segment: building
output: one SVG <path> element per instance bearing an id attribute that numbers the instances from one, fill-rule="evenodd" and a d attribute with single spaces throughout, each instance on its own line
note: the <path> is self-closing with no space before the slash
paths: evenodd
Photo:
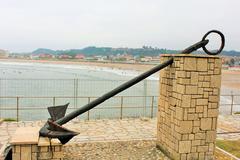
<path id="1" fill-rule="evenodd" d="M 0 49 L 0 58 L 7 58 L 9 54 L 7 51 Z"/>
<path id="2" fill-rule="evenodd" d="M 72 57 L 72 56 L 64 54 L 63 55 L 59 55 L 58 59 L 59 58 L 60 59 L 71 59 Z"/>
<path id="3" fill-rule="evenodd" d="M 75 59 L 85 59 L 85 56 L 82 54 L 76 54 L 75 57 Z"/>

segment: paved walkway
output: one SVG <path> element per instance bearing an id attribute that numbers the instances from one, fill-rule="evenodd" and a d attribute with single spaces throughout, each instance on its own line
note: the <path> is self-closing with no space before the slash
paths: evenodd
<path id="1" fill-rule="evenodd" d="M 117 141 L 138 140 L 155 140 L 156 138 L 157 125 L 156 124 L 156 119 L 149 119 L 126 119 L 120 120 L 116 119 L 110 120 L 100 120 L 82 121 L 76 120 L 69 123 L 64 126 L 67 128 L 80 133 L 80 134 L 72 139 L 67 145 L 71 145 L 83 143 L 98 142 L 104 141 L 105 142 Z M 0 126 L 0 154 L 1 154 L 9 141 L 11 137 L 14 133 L 17 127 L 26 126 L 43 126 L 44 121 L 36 121 L 32 122 L 3 122 Z M 230 116 L 226 117 L 220 116 L 218 123 L 219 129 L 218 127 L 218 132 L 225 132 L 236 131 L 236 130 L 240 131 L 240 116 Z M 225 135 L 218 135 L 218 138 L 231 139 L 240 139 L 240 134 L 229 134 Z"/>
<path id="2" fill-rule="evenodd" d="M 80 121 L 72 121 L 63 126 L 69 129 L 80 133 L 78 136 L 74 137 L 71 141 L 66 144 L 70 145 L 78 143 L 94 142 L 107 141 L 116 141 L 139 140 L 156 140 L 156 119 L 124 119 L 122 120 L 115 119 L 111 120 L 102 120 Z M 17 127 L 28 126 L 38 126 L 42 127 L 45 121 L 26 121 L 22 122 L 3 122 L 0 126 L 0 147 L 1 145 L 0 153 L 3 153 L 3 149 L 5 148 L 7 143 L 9 142 L 11 137 L 14 133 Z"/>

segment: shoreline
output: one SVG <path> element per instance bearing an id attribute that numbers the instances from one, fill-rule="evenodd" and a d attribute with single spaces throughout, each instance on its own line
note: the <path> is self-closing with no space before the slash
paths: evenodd
<path id="1" fill-rule="evenodd" d="M 139 64 L 121 63 L 101 62 L 97 62 L 77 61 L 70 61 L 42 60 L 37 60 L 17 59 L 0 59 L 0 62 L 6 62 L 25 63 L 47 64 L 54 65 L 54 64 L 61 65 L 69 65 L 85 67 L 100 67 L 104 69 L 104 68 L 109 72 L 115 73 L 115 71 L 120 71 L 118 72 L 127 71 L 130 73 L 129 76 L 134 76 L 139 74 L 150 69 L 157 65 L 147 64 Z M 240 71 L 234 70 L 222 70 L 222 86 L 231 89 L 235 89 L 240 90 Z M 158 72 L 153 75 L 153 77 L 158 79 L 159 75 L 159 73 Z M 126 74 L 121 74 L 124 76 L 128 76 L 128 73 L 124 73 Z"/>
<path id="2" fill-rule="evenodd" d="M 54 60 L 36 60 L 18 59 L 0 59 L 0 62 L 13 62 L 30 63 L 34 63 L 51 64 L 56 64 L 73 65 L 77 65 L 92 66 L 105 67 L 113 69 L 114 67 L 115 69 L 128 70 L 140 71 L 142 72 L 152 68 L 152 67 L 156 65 L 148 64 L 133 64 L 129 63 L 105 62 L 95 61 L 97 62 L 83 61 L 66 61 L 58 60 L 60 61 Z"/>

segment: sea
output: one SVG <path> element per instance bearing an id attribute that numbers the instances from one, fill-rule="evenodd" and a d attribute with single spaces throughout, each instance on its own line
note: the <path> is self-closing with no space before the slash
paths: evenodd
<path id="1" fill-rule="evenodd" d="M 2 61 L 0 64 L 0 118 L 9 118 L 27 121 L 28 120 L 46 120 L 50 117 L 46 107 L 52 106 L 63 105 L 69 103 L 67 114 L 82 107 L 97 98 L 142 73 L 134 70 L 123 70 L 115 68 L 82 65 L 60 64 L 21 62 L 10 62 Z M 87 112 L 77 117 L 79 119 L 91 119 L 114 118 L 141 117 L 156 117 L 159 91 L 159 75 L 153 75 L 106 101 L 89 112 Z M 234 97 L 233 101 L 231 96 L 221 96 L 220 101 L 221 104 L 220 109 L 220 114 L 229 114 L 231 111 L 231 106 L 232 100 L 234 105 L 233 112 L 240 111 L 240 106 L 238 105 L 240 97 Z M 229 88 L 221 87 L 221 95 L 238 94 L 240 90 L 234 90 Z"/>

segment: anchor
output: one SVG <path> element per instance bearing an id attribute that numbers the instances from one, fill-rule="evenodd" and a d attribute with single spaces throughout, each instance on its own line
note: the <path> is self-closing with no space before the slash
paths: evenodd
<path id="1" fill-rule="evenodd" d="M 172 64 L 173 64 L 174 60 L 174 56 L 171 57 L 171 58 L 164 62 L 143 73 L 128 81 L 124 83 L 112 90 L 91 102 L 76 110 L 70 113 L 65 116 L 67 108 L 69 104 L 70 103 L 68 103 L 64 105 L 48 107 L 48 110 L 51 117 L 46 123 L 40 130 L 39 132 L 40 136 L 51 138 L 57 138 L 63 144 L 67 143 L 70 140 L 75 136 L 79 134 L 79 133 L 69 130 L 62 126 L 64 124 L 68 122 L 78 116 L 90 110 L 100 104 L 119 93 L 125 90 L 143 80 L 151 75 Z M 220 53 L 223 49 L 225 44 L 225 38 L 223 34 L 219 31 L 217 30 L 212 30 L 208 32 L 203 36 L 202 40 L 194 44 L 180 52 L 180 54 L 189 54 L 198 49 L 202 47 L 203 51 L 209 55 L 216 55 Z M 214 33 L 218 34 L 221 38 L 221 44 L 219 49 L 214 52 L 207 49 L 206 46 L 209 42 L 207 38 L 207 36 L 212 33 Z"/>

